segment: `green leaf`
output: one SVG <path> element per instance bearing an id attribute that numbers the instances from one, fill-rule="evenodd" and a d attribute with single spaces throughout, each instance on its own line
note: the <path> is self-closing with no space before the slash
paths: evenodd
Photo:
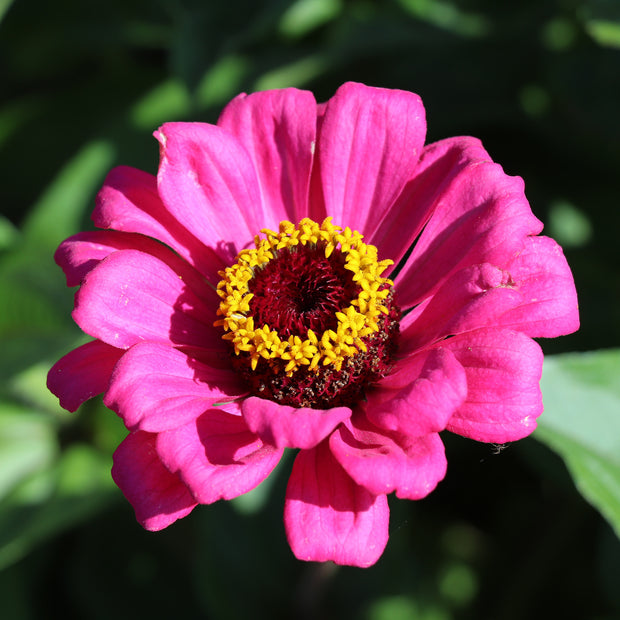
<path id="1" fill-rule="evenodd" d="M 74 526 L 105 508 L 113 498 L 118 496 L 110 475 L 111 460 L 109 456 L 103 456 L 89 445 L 73 444 L 52 467 L 41 468 L 12 491 L 0 505 L 0 570 L 22 558 L 39 543 Z"/>
<path id="2" fill-rule="evenodd" d="M 30 410 L 11 403 L 0 402 L 0 499 L 4 498 L 19 483 L 36 471 L 49 467 L 53 461 L 57 451 L 56 433 L 49 417 L 32 413 Z"/>
<path id="3" fill-rule="evenodd" d="M 24 225 L 23 231 L 27 249 L 51 253 L 63 239 L 77 231 L 82 215 L 89 205 L 89 199 L 100 184 L 105 174 L 112 164 L 114 157 L 114 149 L 109 143 L 102 141 L 90 143 L 83 147 L 62 170 L 34 207 Z"/>
<path id="4" fill-rule="evenodd" d="M 560 454 L 564 460 L 580 493 L 605 516 L 620 538 L 620 383 L 617 378 L 620 365 L 620 350 L 606 350 L 592 353 L 562 355 L 546 358 L 541 382 L 545 410 L 539 421 L 539 426 L 534 436 Z"/>

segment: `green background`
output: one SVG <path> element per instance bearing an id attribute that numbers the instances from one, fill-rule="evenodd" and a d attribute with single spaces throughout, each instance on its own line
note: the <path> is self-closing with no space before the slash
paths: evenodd
<path id="1" fill-rule="evenodd" d="M 620 222 L 620 3 L 615 0 L 464 0 L 458 1 L 234 0 L 218 2 L 163 0 L 0 0 L 0 552 L 0 616 L 10 619 L 71 618 L 358 618 L 368 620 L 422 620 L 556 618 L 607 620 L 620 617 L 620 427 L 620 298 L 618 234 Z M 71 321 L 72 295 L 51 257 L 60 240 L 89 226 L 94 196 L 111 166 L 124 164 L 156 172 L 158 148 L 150 133 L 164 120 L 215 120 L 223 105 L 238 92 L 289 86 L 308 88 L 324 101 L 346 80 L 418 92 L 427 108 L 428 142 L 455 135 L 476 135 L 508 173 L 523 176 L 533 211 L 565 249 L 578 287 L 583 328 L 575 335 L 541 343 L 547 355 L 542 385 L 546 410 L 534 436 L 501 449 L 444 434 L 449 463 L 448 476 L 427 499 L 417 502 L 391 500 L 390 540 L 383 558 L 366 570 L 297 562 L 287 547 L 281 518 L 290 457 L 264 485 L 236 501 L 197 507 L 190 516 L 159 534 L 143 532 L 109 474 L 112 452 L 125 433 L 119 420 L 95 398 L 74 415 L 63 411 L 44 386 L 50 364 L 85 339 Z"/>

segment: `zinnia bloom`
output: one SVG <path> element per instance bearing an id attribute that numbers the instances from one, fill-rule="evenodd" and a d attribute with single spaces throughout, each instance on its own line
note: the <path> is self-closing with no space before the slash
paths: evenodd
<path id="1" fill-rule="evenodd" d="M 424 105 L 416 94 L 347 83 L 325 104 L 317 105 L 311 93 L 288 88 L 239 96 L 228 104 L 217 123 L 167 123 L 154 133 L 161 147 L 158 177 L 126 166 L 111 170 L 98 196 L 92 220 L 100 230 L 78 234 L 63 242 L 55 255 L 71 286 L 78 286 L 73 318 L 93 340 L 66 355 L 50 371 L 48 385 L 70 411 L 99 392 L 130 431 L 115 453 L 112 474 L 145 528 L 159 531 L 199 505 L 232 498 L 252 489 L 269 475 L 287 448 L 298 449 L 286 492 L 284 519 L 289 545 L 299 559 L 367 566 L 378 560 L 388 540 L 388 493 L 411 500 L 425 497 L 446 474 L 446 459 L 439 433 L 445 429 L 479 441 L 503 443 L 531 434 L 542 408 L 539 385 L 543 353 L 532 337 L 555 337 L 578 329 L 578 311 L 573 279 L 559 245 L 540 234 L 543 225 L 531 212 L 520 178 L 507 176 L 476 139 L 460 136 L 425 146 Z"/>

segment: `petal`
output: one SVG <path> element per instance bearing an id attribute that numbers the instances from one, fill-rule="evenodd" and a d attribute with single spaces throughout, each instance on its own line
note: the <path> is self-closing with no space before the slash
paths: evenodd
<path id="1" fill-rule="evenodd" d="M 343 84 L 327 103 L 318 143 L 321 178 L 327 215 L 334 217 L 334 222 L 370 235 L 377 227 L 383 216 L 392 205 L 411 176 L 423 146 L 426 132 L 425 112 L 420 97 L 405 91 L 375 88 L 353 83 Z"/>
<path id="2" fill-rule="evenodd" d="M 494 164 L 479 143 L 473 139 L 454 138 L 426 147 L 430 151 L 439 149 L 454 163 L 434 199 L 433 212 L 404 267 L 397 277 L 398 304 L 405 308 L 415 305 L 438 289 L 446 279 L 458 270 L 470 265 L 488 262 L 503 268 L 523 249 L 526 237 L 540 232 L 542 225 L 533 215 L 524 193 L 522 178 L 507 176 L 498 164 Z M 455 158 L 455 148 L 460 157 Z"/>
<path id="3" fill-rule="evenodd" d="M 354 481 L 375 495 L 388 494 L 395 491 L 397 496 L 403 499 L 420 499 L 428 495 L 445 476 L 447 465 L 443 444 L 438 434 L 434 433 L 412 438 L 396 433 L 390 433 L 377 428 L 361 415 L 342 424 L 331 436 L 329 441 L 330 449 L 338 461 Z"/>
<path id="4" fill-rule="evenodd" d="M 188 264 L 183 271 L 173 269 L 160 259 L 145 253 L 133 250 L 124 250 L 112 253 L 86 276 L 77 294 L 73 318 L 84 331 L 92 336 L 119 348 L 127 348 L 143 340 L 215 348 L 220 344 L 221 339 L 213 327 L 218 298 L 206 284 L 196 279 L 197 274 Z M 208 304 L 204 298 L 209 296 L 214 300 Z"/>
<path id="5" fill-rule="evenodd" d="M 96 265 L 113 252 L 126 249 L 135 249 L 155 255 L 159 254 L 162 246 L 158 242 L 142 235 L 112 231 L 90 231 L 79 233 L 70 237 L 61 243 L 54 256 L 56 262 L 63 270 L 67 279 L 67 286 L 75 286 L 80 284 L 83 279 Z"/>
<path id="6" fill-rule="evenodd" d="M 231 499 L 254 488 L 268 476 L 281 458 L 282 451 L 263 444 L 248 428 L 241 416 L 233 415 L 217 409 L 211 409 L 202 415 L 194 422 L 170 431 L 159 433 L 157 440 L 157 450 L 163 462 L 170 471 L 177 473 L 200 503 L 209 504 L 221 499 Z"/>
<path id="7" fill-rule="evenodd" d="M 414 359 L 404 360 L 392 374 L 381 381 L 368 393 L 367 400 L 363 407 L 369 420 L 377 426 L 413 437 L 417 437 L 430 433 L 443 431 L 454 412 L 464 403 L 467 393 L 467 384 L 465 371 L 452 352 L 444 348 L 438 348 L 421 355 Z"/>
<path id="8" fill-rule="evenodd" d="M 541 377 L 543 356 L 539 345 L 524 334 L 504 329 L 483 329 L 447 339 L 442 346 L 450 349 L 464 368 L 467 376 L 468 392 L 466 401 L 453 416 L 447 426 L 448 430 L 479 441 L 501 443 L 520 439 L 530 434 L 536 428 L 536 419 L 543 409 L 539 382 Z"/>
<path id="9" fill-rule="evenodd" d="M 113 373 L 104 403 L 122 417 L 129 430 L 139 429 L 151 432 L 157 432 L 171 429 L 192 422 L 216 403 L 235 399 L 247 391 L 232 370 L 213 367 L 168 345 L 147 342 L 137 344 L 127 351 Z"/>
<path id="10" fill-rule="evenodd" d="M 222 260 L 228 264 L 232 262 L 239 251 L 251 242 L 266 221 L 256 172 L 249 154 L 236 138 L 220 127 L 203 123 L 166 123 L 155 134 L 161 145 L 158 178 L 159 194 L 168 211 L 197 237 L 204 244 L 214 248 Z"/>
<path id="11" fill-rule="evenodd" d="M 285 447 L 307 449 L 314 447 L 330 434 L 339 423 L 351 416 L 351 409 L 347 407 L 336 407 L 328 409 L 297 408 L 278 404 L 274 402 L 256 397 L 251 397 L 244 400 L 241 406 L 244 417 L 249 428 L 254 432 L 266 443 L 279 448 Z"/>
<path id="12" fill-rule="evenodd" d="M 372 565 L 379 559 L 388 541 L 389 510 L 386 495 L 374 495 L 353 481 L 331 454 L 326 441 L 311 450 L 301 451 L 296 457 L 287 489 L 284 513 L 284 520 L 287 537 L 292 550 L 298 559 L 308 561 L 333 561 L 337 564 L 365 567 Z"/>
<path id="13" fill-rule="evenodd" d="M 402 331 L 399 351 L 401 355 L 406 355 L 419 349 L 428 344 L 452 335 L 488 326 L 496 326 L 500 316 L 507 311 L 523 303 L 523 296 L 509 272 L 484 262 L 480 265 L 474 265 L 458 271 L 444 282 L 440 289 L 435 293 L 419 316 Z"/>
<path id="14" fill-rule="evenodd" d="M 146 530 L 158 531 L 190 513 L 197 504 L 179 477 L 169 472 L 162 464 L 155 450 L 156 435 L 139 431 L 129 435 L 119 446 L 114 454 L 114 463 L 112 469 L 112 477 L 134 509 L 138 520 Z"/>
<path id="15" fill-rule="evenodd" d="M 193 265 L 211 281 L 216 284 L 218 280 L 217 272 L 225 267 L 212 249 L 199 241 L 183 224 L 167 211 L 158 194 L 156 177 L 140 170 L 124 166 L 120 166 L 112 170 L 108 175 L 96 199 L 96 204 L 92 217 L 96 227 L 146 235 L 165 243 Z"/>
<path id="16" fill-rule="evenodd" d="M 249 153 L 257 173 L 262 195 L 267 209 L 266 218 L 262 226 L 277 230 L 279 222 L 285 219 L 297 223 L 308 214 L 308 195 L 316 132 L 317 105 L 311 92 L 291 88 L 259 92 L 250 95 L 240 94 L 227 105 L 218 121 L 218 125 L 236 137 Z"/>
<path id="17" fill-rule="evenodd" d="M 110 346 L 98 340 L 95 340 L 78 347 L 61 358 L 50 370 L 47 377 L 47 388 L 59 398 L 60 404 L 63 408 L 69 411 L 76 411 L 82 403 L 106 390 L 115 365 L 124 352 L 123 350 Z"/>
<path id="18" fill-rule="evenodd" d="M 529 237 L 523 250 L 507 267 L 518 286 L 523 299 L 522 304 L 501 316 L 501 325 L 522 331 L 532 337 L 555 337 L 572 333 L 579 328 L 578 303 L 574 280 L 561 248 L 555 241 L 547 237 Z"/>

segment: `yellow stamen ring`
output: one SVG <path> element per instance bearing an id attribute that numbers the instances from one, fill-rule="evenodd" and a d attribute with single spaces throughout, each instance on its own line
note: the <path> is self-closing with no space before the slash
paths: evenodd
<path id="1" fill-rule="evenodd" d="M 222 338 L 230 341 L 237 356 L 243 352 L 249 356 L 251 368 L 255 370 L 261 357 L 272 365 L 283 366 L 284 372 L 289 376 L 302 367 L 312 370 L 332 364 L 338 372 L 346 358 L 367 350 L 363 339 L 379 330 L 378 318 L 382 314 L 388 314 L 388 308 L 382 303 L 388 296 L 393 282 L 380 274 L 394 261 L 389 260 L 377 261 L 377 247 L 362 242 L 363 236 L 359 232 L 333 225 L 329 216 L 320 225 L 307 217 L 296 226 L 288 221 L 281 221 L 278 233 L 268 229 L 261 229 L 266 238 L 255 237 L 255 248 L 240 251 L 235 264 L 218 273 L 222 278 L 217 287 L 217 291 L 222 300 L 217 313 L 221 318 L 215 322 L 215 326 L 222 326 L 226 332 Z M 255 326 L 250 307 L 252 296 L 249 285 L 256 271 L 278 257 L 282 250 L 291 249 L 300 244 L 315 246 L 320 243 L 324 246 L 325 257 L 329 258 L 338 249 L 345 258 L 344 268 L 353 272 L 352 280 L 360 287 L 359 295 L 347 307 L 336 313 L 337 327 L 319 335 L 308 329 L 303 340 L 301 335 L 292 335 L 285 339 L 267 325 Z"/>

